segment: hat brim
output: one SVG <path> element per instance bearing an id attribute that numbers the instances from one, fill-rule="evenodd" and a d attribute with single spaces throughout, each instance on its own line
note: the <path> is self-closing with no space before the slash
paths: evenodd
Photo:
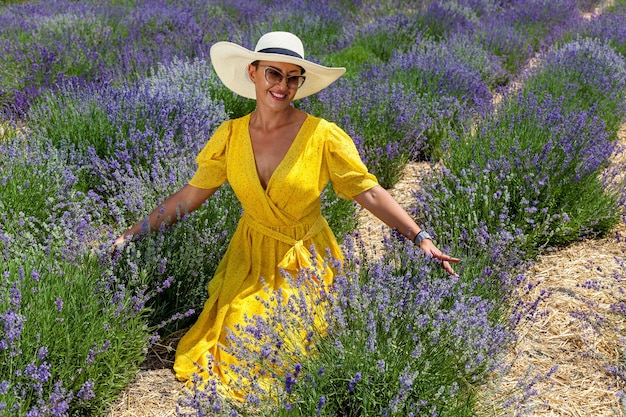
<path id="1" fill-rule="evenodd" d="M 248 72 L 248 65 L 257 60 L 278 62 L 294 64 L 302 67 L 305 71 L 306 80 L 296 93 L 294 99 L 304 98 L 320 91 L 334 82 L 344 74 L 346 69 L 342 67 L 328 67 L 303 59 L 282 54 L 254 52 L 231 42 L 222 41 L 214 44 L 210 50 L 211 59 L 214 70 L 224 85 L 232 91 L 241 96 L 252 99 L 256 99 L 255 85 L 249 77 Z"/>

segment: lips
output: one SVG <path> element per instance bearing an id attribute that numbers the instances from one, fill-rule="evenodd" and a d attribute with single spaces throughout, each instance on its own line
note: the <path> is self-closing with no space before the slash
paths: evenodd
<path id="1" fill-rule="evenodd" d="M 283 100 L 287 98 L 287 94 L 279 93 L 271 91 L 270 92 L 271 96 L 278 100 Z"/>

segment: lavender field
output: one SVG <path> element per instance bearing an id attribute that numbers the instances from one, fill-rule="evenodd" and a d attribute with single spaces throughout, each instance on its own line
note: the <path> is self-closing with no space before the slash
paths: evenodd
<path id="1" fill-rule="evenodd" d="M 536 320 L 539 296 L 528 298 L 536 284 L 529 279 L 528 269 L 538 257 L 587 239 L 608 238 L 626 221 L 626 167 L 617 138 L 626 114 L 626 1 L 579 0 L 265 1 L 134 0 L 30 1 L 0 2 L 0 324 L 0 416 L 104 416 L 136 374 L 154 344 L 171 341 L 192 324 L 207 297 L 206 289 L 242 211 L 232 191 L 225 185 L 209 202 L 171 227 L 126 246 L 121 253 L 111 253 L 111 241 L 192 177 L 197 153 L 222 121 L 247 114 L 255 102 L 235 96 L 220 84 L 207 54 L 214 41 L 231 40 L 252 49 L 260 35 L 270 30 L 289 30 L 303 39 L 309 60 L 348 68 L 346 75 L 326 90 L 295 103 L 296 107 L 337 123 L 351 135 L 364 161 L 386 189 L 394 187 L 408 163 L 429 164 L 432 168 L 410 195 L 411 212 L 445 251 L 463 259 L 454 278 L 400 236 L 390 231 L 375 254 L 365 248 L 354 202 L 340 199 L 328 187 L 323 212 L 340 240 L 347 260 L 336 280 L 337 289 L 312 307 L 295 296 L 271 322 L 252 320 L 234 345 L 249 366 L 242 374 L 281 365 L 271 384 L 251 379 L 252 390 L 242 402 L 226 401 L 212 380 L 204 389 L 188 389 L 181 395 L 178 415 L 251 416 L 427 416 L 522 415 L 529 410 L 519 405 L 534 395 L 532 382 L 522 381 L 515 397 L 501 399 L 486 413 L 480 402 L 484 387 L 505 364 L 505 356 L 517 342 L 519 323 Z M 315 348 L 305 356 L 291 350 L 288 335 L 305 330 Z M 605 365 L 608 373 L 626 384 L 626 358 Z M 626 296 L 616 292 L 609 305 L 611 312 L 624 316 Z M 615 283 L 626 280 L 626 265 L 616 257 Z M 326 316 L 327 330 L 318 333 L 312 310 Z M 614 344 L 623 351 L 625 334 L 616 334 Z M 609 326 L 603 317 L 594 317 L 594 326 Z"/>

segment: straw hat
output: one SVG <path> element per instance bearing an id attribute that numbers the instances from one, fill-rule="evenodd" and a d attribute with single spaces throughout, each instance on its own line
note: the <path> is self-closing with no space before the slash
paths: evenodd
<path id="1" fill-rule="evenodd" d="M 303 68 L 306 79 L 304 83 L 298 90 L 294 98 L 298 99 L 314 94 L 330 85 L 345 73 L 345 68 L 339 67 L 326 67 L 312 62 L 305 59 L 303 45 L 300 39 L 292 33 L 279 31 L 266 33 L 258 41 L 254 51 L 249 50 L 239 45 L 224 41 L 215 43 L 211 48 L 210 53 L 212 64 L 218 76 L 225 86 L 237 94 L 247 98 L 256 99 L 255 86 L 248 74 L 248 65 L 255 61 L 260 60 L 295 64 Z"/>

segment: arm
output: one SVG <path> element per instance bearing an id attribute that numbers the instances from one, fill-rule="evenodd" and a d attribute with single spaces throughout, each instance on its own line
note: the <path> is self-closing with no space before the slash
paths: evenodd
<path id="1" fill-rule="evenodd" d="M 152 211 L 148 217 L 149 230 L 150 232 L 158 230 L 163 223 L 168 226 L 176 222 L 181 215 L 192 212 L 202 205 L 210 196 L 214 194 L 217 188 L 205 189 L 196 187 L 188 184 L 167 198 L 163 203 L 159 204 L 157 208 Z M 144 221 L 140 221 L 122 234 L 113 244 L 116 247 L 124 243 L 126 239 L 130 236 L 134 239 L 138 239 L 145 230 L 142 230 Z"/>
<path id="2" fill-rule="evenodd" d="M 354 197 L 354 200 L 390 227 L 396 230 L 412 241 L 421 229 L 410 216 L 385 189 L 380 186 L 376 186 L 366 191 L 361 193 Z M 457 263 L 460 259 L 451 257 L 441 252 L 435 245 L 431 239 L 424 239 L 421 243 L 420 247 L 426 254 L 434 257 L 442 261 L 442 265 L 449 274 L 455 275 L 454 269 L 450 266 L 450 262 Z"/>

